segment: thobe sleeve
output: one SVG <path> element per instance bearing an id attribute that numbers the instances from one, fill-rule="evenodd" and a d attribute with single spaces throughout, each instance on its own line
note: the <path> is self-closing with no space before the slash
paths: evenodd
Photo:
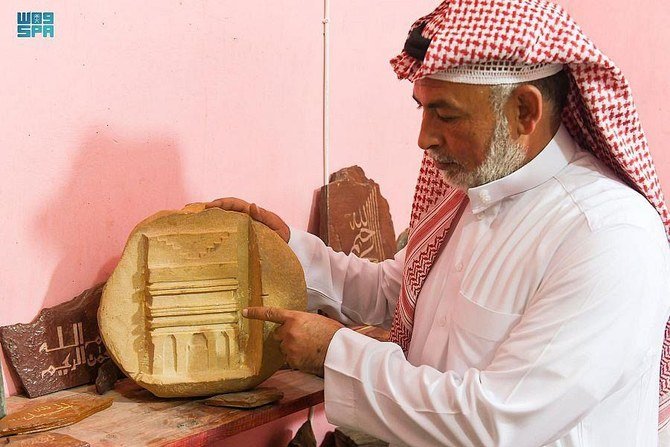
<path id="1" fill-rule="evenodd" d="M 404 260 L 404 249 L 393 258 L 379 263 L 374 263 L 356 256 L 335 252 L 317 237 L 303 231 L 291 228 L 289 245 L 296 254 L 305 272 L 308 296 L 308 311 L 322 310 L 325 314 L 346 324 L 355 323 L 389 327 L 398 298 Z"/>
<path id="2" fill-rule="evenodd" d="M 325 366 L 325 391 L 326 415 L 331 423 L 358 428 L 387 441 L 414 446 L 540 446 L 559 439 L 573 427 L 599 402 L 639 378 L 649 367 L 649 356 L 659 357 L 664 325 L 668 315 L 667 300 L 658 299 L 667 293 L 658 291 L 668 273 L 665 251 L 641 229 L 620 228 L 604 231 L 562 247 L 552 259 L 541 285 L 530 301 L 523 315 L 498 348 L 492 361 L 481 369 L 470 368 L 462 376 L 450 371 L 443 372 L 427 366 L 412 366 L 395 344 L 378 342 L 347 329 L 338 330 L 328 350 Z M 649 344 L 648 339 L 660 340 L 658 344 Z"/>

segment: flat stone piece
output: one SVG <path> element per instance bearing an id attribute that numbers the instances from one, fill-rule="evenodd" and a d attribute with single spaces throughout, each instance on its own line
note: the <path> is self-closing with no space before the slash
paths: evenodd
<path id="1" fill-rule="evenodd" d="M 379 262 L 393 257 L 396 251 L 394 228 L 387 201 L 381 195 L 379 185 L 366 177 L 364 171 L 357 165 L 340 170 L 331 175 L 329 184 L 321 188 L 319 199 L 319 236 L 329 246 L 335 250 Z"/>
<path id="2" fill-rule="evenodd" d="M 46 447 L 91 447 L 88 442 L 81 441 L 67 435 L 56 433 L 41 433 L 39 434 L 14 436 L 0 439 L 0 446 L 19 447 L 45 446 Z"/>
<path id="3" fill-rule="evenodd" d="M 98 315 L 100 330 L 109 354 L 126 375 L 159 397 L 184 397 L 207 396 L 252 389 L 278 370 L 284 362 L 278 343 L 271 335 L 277 324 L 243 318 L 240 311 L 247 306 L 269 306 L 297 310 L 306 309 L 306 287 L 302 268 L 296 256 L 284 241 L 273 231 L 242 213 L 224 211 L 217 208 L 204 210 L 204 204 L 195 204 L 181 211 L 163 211 L 141 222 L 132 232 L 119 262 L 104 290 Z"/>
<path id="4" fill-rule="evenodd" d="M 293 439 L 288 443 L 287 447 L 317 447 L 316 439 L 311 424 L 308 419 L 299 429 Z"/>
<path id="5" fill-rule="evenodd" d="M 406 228 L 398 237 L 396 241 L 396 252 L 398 252 L 405 248 L 408 242 L 409 234 L 409 228 Z"/>
<path id="6" fill-rule="evenodd" d="M 4 387 L 4 381 L 2 369 L 1 364 L 0 367 L 0 419 L 4 417 L 6 414 L 6 401 Z"/>
<path id="7" fill-rule="evenodd" d="M 113 402 L 113 398 L 95 398 L 78 396 L 59 399 L 55 399 L 26 406 L 22 410 L 8 415 L 0 421 L 0 436 L 8 436 L 18 434 L 27 434 L 41 432 L 71 425 L 111 406 Z"/>
<path id="8" fill-rule="evenodd" d="M 241 392 L 221 394 L 208 399 L 203 402 L 207 405 L 247 409 L 255 408 L 281 400 L 285 395 L 276 388 L 266 387 L 259 387 L 252 390 Z"/>
<path id="9" fill-rule="evenodd" d="M 103 285 L 101 284 L 84 292 L 70 301 L 51 308 L 43 309 L 35 320 L 28 324 L 17 324 L 0 328 L 0 340 L 11 366 L 15 370 L 28 397 L 32 398 L 73 387 L 90 383 L 95 380 L 99 365 L 109 358 L 98 329 L 97 314 Z"/>
<path id="10" fill-rule="evenodd" d="M 334 432 L 335 438 L 335 447 L 388 447 L 389 443 L 378 439 L 367 434 L 347 427 L 337 427 Z"/>
<path id="11" fill-rule="evenodd" d="M 99 367 L 95 383 L 96 392 L 101 395 L 113 389 L 116 382 L 123 377 L 123 374 L 110 358 Z"/>

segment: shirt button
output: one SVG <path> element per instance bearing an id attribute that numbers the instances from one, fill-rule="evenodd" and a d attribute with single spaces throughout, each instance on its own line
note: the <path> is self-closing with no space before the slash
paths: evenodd
<path id="1" fill-rule="evenodd" d="M 448 322 L 448 318 L 445 314 L 441 319 L 440 317 L 440 321 L 439 323 L 441 327 L 446 327 Z"/>
<path id="2" fill-rule="evenodd" d="M 455 270 L 458 272 L 461 272 L 463 269 L 463 264 L 462 262 L 458 262 L 455 266 Z"/>
<path id="3" fill-rule="evenodd" d="M 489 192 L 485 190 L 484 190 L 479 193 L 479 197 L 483 204 L 488 204 L 491 200 L 491 198 Z"/>
<path id="4" fill-rule="evenodd" d="M 477 220 L 481 220 L 480 221 L 484 219 L 485 215 L 483 212 L 476 214 L 476 216 Z"/>

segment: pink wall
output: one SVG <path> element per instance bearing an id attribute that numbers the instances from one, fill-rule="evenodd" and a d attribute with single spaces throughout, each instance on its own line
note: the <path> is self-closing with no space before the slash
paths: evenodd
<path id="1" fill-rule="evenodd" d="M 293 226 L 306 228 L 313 190 L 321 183 L 322 2 L 288 0 L 281 2 L 183 1 L 31 1 L 32 10 L 53 10 L 56 15 L 56 38 L 17 39 L 15 13 L 28 7 L 24 1 L 12 0 L 0 3 L 0 51 L 5 65 L 0 72 L 0 160 L 3 170 L 0 187 L 4 201 L 0 233 L 5 248 L 0 265 L 0 325 L 30 321 L 43 306 L 54 306 L 107 277 L 119 256 L 128 233 L 136 222 L 160 209 L 179 208 L 185 203 L 229 195 L 244 197 L 280 213 Z M 332 3 L 332 170 L 359 163 L 381 186 L 390 203 L 397 232 L 406 227 L 420 155 L 415 143 L 420 118 L 411 98 L 411 84 L 397 82 L 387 62 L 401 47 L 410 22 L 439 3 L 426 0 L 339 0 Z M 584 29 L 628 73 L 664 186 L 670 182 L 670 155 L 662 150 L 670 132 L 666 125 L 670 37 L 670 7 L 665 0 L 611 1 L 606 3 L 562 0 Z"/>

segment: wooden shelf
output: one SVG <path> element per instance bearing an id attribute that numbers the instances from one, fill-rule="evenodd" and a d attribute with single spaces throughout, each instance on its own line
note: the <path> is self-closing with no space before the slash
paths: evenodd
<path id="1" fill-rule="evenodd" d="M 112 407 L 71 426 L 53 430 L 89 443 L 93 447 L 138 447 L 142 446 L 161 447 L 183 447 L 206 446 L 221 440 L 323 402 L 323 379 L 296 371 L 281 370 L 262 385 L 276 387 L 284 392 L 284 398 L 277 403 L 250 410 L 239 410 L 220 407 L 212 407 L 202 404 L 200 399 L 162 399 L 154 396 L 128 379 L 117 383 L 115 389 L 104 395 L 115 399 Z M 94 386 L 84 386 L 33 399 L 18 396 L 10 397 L 7 402 L 8 414 L 17 411 L 26 405 L 50 399 L 81 394 L 95 394 Z"/>

